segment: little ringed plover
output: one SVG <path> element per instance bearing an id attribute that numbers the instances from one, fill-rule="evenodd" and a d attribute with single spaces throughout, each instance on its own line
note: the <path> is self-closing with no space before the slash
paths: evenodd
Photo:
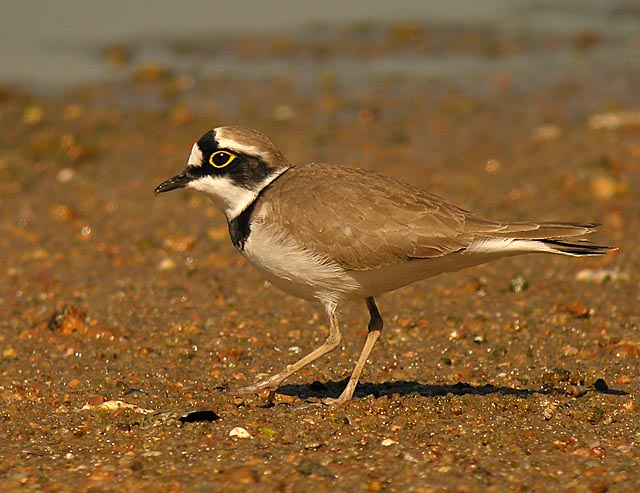
<path id="1" fill-rule="evenodd" d="M 539 252 L 579 257 L 605 254 L 615 248 L 588 243 L 582 236 L 592 232 L 598 224 L 566 222 L 503 222 L 484 219 L 454 205 L 437 196 L 391 178 L 373 172 L 327 164 L 291 165 L 267 137 L 257 131 L 239 127 L 219 127 L 204 134 L 193 146 L 184 171 L 155 188 L 155 194 L 186 187 L 206 193 L 226 216 L 232 243 L 267 280 L 287 293 L 323 304 L 329 319 L 329 335 L 320 347 L 266 380 L 227 391 L 235 396 L 269 390 L 271 399 L 284 380 L 300 369 L 336 348 L 342 339 L 336 311 L 346 300 L 363 299 L 371 315 L 365 344 L 345 389 L 331 404 L 341 404 L 351 399 L 364 366 L 383 328 L 383 321 L 373 297 L 426 278 L 478 265 L 504 257 Z"/>

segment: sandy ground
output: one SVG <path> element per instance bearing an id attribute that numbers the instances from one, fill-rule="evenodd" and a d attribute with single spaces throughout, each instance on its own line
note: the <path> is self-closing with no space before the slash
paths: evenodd
<path id="1" fill-rule="evenodd" d="M 0 315 L 0 483 L 5 491 L 351 491 L 446 492 L 509 491 L 634 492 L 640 484 L 638 236 L 640 232 L 640 67 L 591 64 L 605 40 L 587 34 L 569 39 L 488 38 L 477 32 L 434 36 L 414 25 L 376 30 L 352 30 L 316 45 L 290 38 L 228 40 L 227 48 L 246 65 L 266 58 L 287 66 L 286 75 L 257 78 L 245 74 L 192 77 L 172 67 L 136 64 L 125 46 L 108 50 L 104 60 L 131 72 L 122 79 L 51 94 L 4 87 L 0 95 L 0 193 L 2 197 Z M 220 385 L 242 385 L 281 368 L 318 345 L 328 332 L 321 308 L 283 294 L 266 284 L 233 249 L 222 216 L 204 197 L 185 191 L 154 198 L 153 187 L 182 169 L 193 141 L 209 128 L 238 123 L 265 131 L 294 163 L 321 160 L 376 170 L 432 191 L 487 217 L 514 220 L 583 220 L 603 223 L 594 240 L 621 248 L 615 255 L 579 260 L 546 256 L 520 257 L 419 283 L 377 300 L 387 325 L 352 401 L 340 409 L 298 406 L 339 394 L 359 354 L 367 323 L 365 304 L 343 308 L 344 346 L 288 380 L 269 407 L 262 396 L 235 399 L 218 391 Z M 485 53 L 489 65 L 508 56 L 532 57 L 562 51 L 579 70 L 558 71 L 537 85 L 536 74 L 505 68 L 462 83 L 415 75 L 350 80 L 334 75 L 330 61 L 374 63 L 376 57 L 415 50 L 447 56 Z M 219 55 L 195 41 L 175 48 L 207 59 Z"/>

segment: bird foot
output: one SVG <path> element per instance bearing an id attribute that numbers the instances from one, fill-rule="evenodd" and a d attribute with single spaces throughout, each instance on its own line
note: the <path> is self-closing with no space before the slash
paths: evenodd
<path id="1" fill-rule="evenodd" d="M 350 399 L 330 398 L 326 398 L 319 401 L 307 401 L 295 406 L 296 409 L 305 409 L 313 407 L 332 408 L 336 409 L 342 406 L 351 400 Z"/>

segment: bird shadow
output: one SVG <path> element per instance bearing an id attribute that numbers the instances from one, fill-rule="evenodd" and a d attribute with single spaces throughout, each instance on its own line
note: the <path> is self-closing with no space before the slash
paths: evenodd
<path id="1" fill-rule="evenodd" d="M 487 395 L 491 394 L 512 395 L 523 397 L 535 395 L 573 395 L 567 388 L 547 387 L 536 389 L 526 389 L 491 385 L 493 384 L 473 385 L 462 382 L 444 385 L 436 384 L 424 384 L 414 381 L 399 380 L 379 383 L 359 383 L 354 394 L 355 398 L 364 398 L 370 396 L 377 398 L 396 394 L 401 396 L 405 396 L 413 394 L 425 397 L 445 396 L 449 394 L 456 395 Z M 278 388 L 278 393 L 304 400 L 314 398 L 322 399 L 329 398 L 337 398 L 345 387 L 349 379 L 324 382 L 315 381 L 310 384 L 287 384 Z M 611 389 L 599 390 L 591 386 L 587 390 L 610 395 L 628 395 L 625 391 Z"/>

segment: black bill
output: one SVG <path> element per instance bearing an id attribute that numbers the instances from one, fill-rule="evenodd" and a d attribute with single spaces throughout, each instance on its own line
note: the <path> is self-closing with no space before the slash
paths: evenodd
<path id="1" fill-rule="evenodd" d="M 176 189 L 185 187 L 193 178 L 185 172 L 184 172 L 171 178 L 163 182 L 155 188 L 154 193 L 157 194 L 165 192 Z"/>

